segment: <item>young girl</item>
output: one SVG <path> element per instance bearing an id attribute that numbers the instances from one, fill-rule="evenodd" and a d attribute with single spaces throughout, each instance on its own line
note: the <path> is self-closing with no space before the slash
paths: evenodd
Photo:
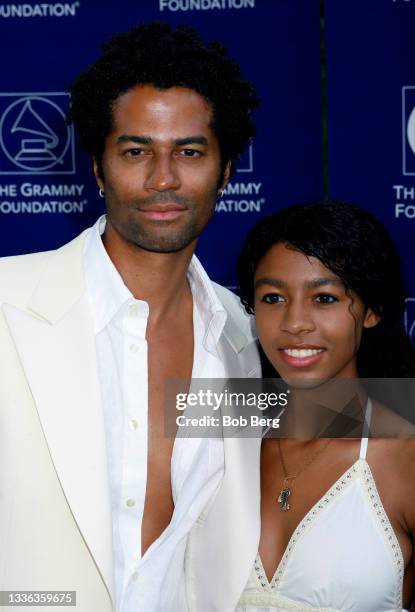
<path id="1" fill-rule="evenodd" d="M 339 438 L 319 437 L 318 425 L 307 438 L 296 436 L 263 439 L 261 450 L 261 537 L 254 567 L 238 606 L 237 612 L 300 611 L 385 612 L 409 608 L 415 595 L 413 534 L 415 529 L 415 455 L 414 428 L 400 416 L 391 415 L 383 404 L 365 395 L 362 386 L 366 422 L 373 432 L 388 416 L 396 438 Z M 278 374 L 292 389 L 313 388 L 323 381 L 350 381 L 362 378 L 415 378 L 414 352 L 400 322 L 406 305 L 398 253 L 382 224 L 363 209 L 345 203 L 320 203 L 313 205 L 292 206 L 262 221 L 249 235 L 238 263 L 241 298 L 248 312 L 254 312 L 259 341 L 266 356 Z M 292 398 L 287 409 L 288 421 L 298 409 Z"/>

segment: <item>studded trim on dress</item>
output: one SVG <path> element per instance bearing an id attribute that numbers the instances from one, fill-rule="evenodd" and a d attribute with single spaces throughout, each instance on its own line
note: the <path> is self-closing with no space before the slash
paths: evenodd
<path id="1" fill-rule="evenodd" d="M 300 523 L 292 535 L 279 565 L 269 585 L 271 589 L 276 589 L 282 578 L 289 560 L 298 540 L 305 531 L 310 527 L 316 516 L 334 500 L 343 490 L 347 486 L 356 479 L 359 474 L 359 464 L 362 460 L 359 459 L 338 479 L 321 499 L 313 506 Z M 257 557 L 262 565 L 259 555 Z"/>
<path id="2" fill-rule="evenodd" d="M 390 551 L 396 573 L 395 594 L 395 604 L 397 609 L 402 609 L 402 589 L 404 570 L 404 563 L 400 546 L 388 517 L 381 502 L 372 473 L 366 459 L 360 458 L 337 480 L 327 492 L 310 510 L 299 524 L 292 535 L 278 567 L 271 581 L 269 583 L 259 555 L 257 555 L 254 566 L 254 572 L 259 589 L 268 601 L 271 593 L 276 593 L 297 542 L 308 529 L 318 515 L 348 486 L 360 476 L 364 491 L 377 523 Z M 240 603 L 247 604 L 246 597 L 256 597 L 256 594 L 244 594 Z M 302 604 L 303 608 L 298 609 L 308 609 Z M 258 603 L 264 603 L 265 599 Z"/>
<path id="3" fill-rule="evenodd" d="M 366 494 L 375 519 L 379 526 L 380 530 L 383 535 L 391 554 L 396 573 L 395 602 L 396 607 L 400 610 L 402 609 L 402 598 L 404 570 L 404 562 L 401 548 L 395 533 L 388 517 L 385 511 L 381 500 L 369 465 L 366 460 L 362 459 L 362 465 L 364 490 Z"/>
<path id="4" fill-rule="evenodd" d="M 311 606 L 301 602 L 296 602 L 284 597 L 277 593 L 271 593 L 248 594 L 245 593 L 238 604 L 238 610 L 244 610 L 246 605 L 247 606 L 263 607 L 268 608 L 271 606 L 280 612 L 341 612 L 341 610 L 333 608 L 325 608 Z"/>

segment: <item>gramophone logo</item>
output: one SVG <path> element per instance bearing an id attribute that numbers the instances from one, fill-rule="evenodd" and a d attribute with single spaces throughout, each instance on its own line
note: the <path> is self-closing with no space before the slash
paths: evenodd
<path id="1" fill-rule="evenodd" d="M 415 86 L 406 86 L 402 88 L 402 120 L 403 152 L 403 174 L 407 176 L 410 175 L 415 175 Z"/>
<path id="2" fill-rule="evenodd" d="M 0 174 L 75 174 L 75 166 L 73 128 L 66 125 L 65 113 L 69 100 L 69 94 L 63 93 L 54 93 L 40 94 L 31 93 L 29 94 L 0 94 Z"/>

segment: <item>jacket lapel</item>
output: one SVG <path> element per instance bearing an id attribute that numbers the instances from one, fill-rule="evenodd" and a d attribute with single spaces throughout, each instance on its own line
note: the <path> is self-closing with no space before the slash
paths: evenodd
<path id="1" fill-rule="evenodd" d="M 219 536 L 223 538 L 221 543 L 223 554 L 220 561 L 221 567 L 218 573 L 221 577 L 217 587 L 216 596 L 214 602 L 214 611 L 233 611 L 246 585 L 258 551 L 260 534 L 260 459 L 261 438 L 225 438 L 225 474 L 223 486 L 220 490 L 218 496 L 218 511 L 227 516 L 219 530 Z"/>
<path id="2" fill-rule="evenodd" d="M 207 506 L 195 526 L 189 538 L 186 562 L 186 577 L 189 608 L 190 612 L 233 612 L 249 578 L 259 546 L 260 526 L 260 438 L 224 438 L 225 458 L 225 474 L 221 485 L 216 496 Z"/>
<path id="3" fill-rule="evenodd" d="M 111 520 L 104 431 L 96 358 L 95 341 L 84 284 L 82 262 L 83 234 L 71 243 L 51 254 L 35 293 L 31 297 L 25 310 L 5 303 L 3 309 L 34 399 L 51 457 L 67 500 L 80 531 L 93 557 L 110 595 L 113 591 L 113 582 Z"/>
<path id="4" fill-rule="evenodd" d="M 212 497 L 199 517 L 189 539 L 186 564 L 186 577 L 189 605 L 191 612 L 233 612 L 248 580 L 258 550 L 260 533 L 260 459 L 261 433 L 259 429 L 257 438 L 241 438 L 224 436 L 223 444 L 225 472 L 222 482 L 216 495 Z M 247 337 L 235 322 L 232 316 L 228 316 L 218 350 L 228 378 L 257 378 L 261 376 L 261 368 L 256 341 L 252 337 Z M 217 444 L 219 440 L 211 440 L 210 445 Z"/>

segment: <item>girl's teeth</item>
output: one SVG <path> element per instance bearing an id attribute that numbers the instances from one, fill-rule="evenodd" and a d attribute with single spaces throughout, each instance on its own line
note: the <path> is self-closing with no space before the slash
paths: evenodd
<path id="1" fill-rule="evenodd" d="M 304 358 L 313 356 L 318 354 L 322 352 L 324 349 L 284 349 L 285 353 L 292 357 L 300 358 Z"/>

